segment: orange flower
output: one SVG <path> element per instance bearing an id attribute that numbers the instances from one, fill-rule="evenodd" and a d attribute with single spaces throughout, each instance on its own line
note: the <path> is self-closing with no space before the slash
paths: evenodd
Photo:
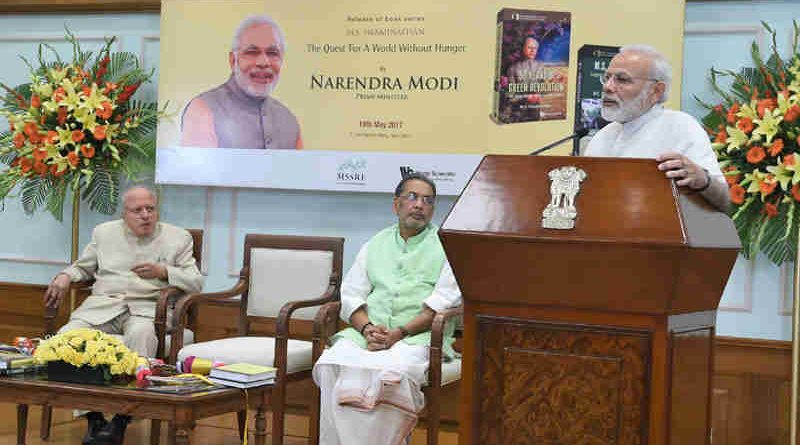
<path id="1" fill-rule="evenodd" d="M 727 114 L 727 121 L 730 125 L 735 123 L 737 119 L 736 114 L 739 110 L 739 105 L 738 103 L 734 103 L 734 104 L 730 109 Z"/>
<path id="2" fill-rule="evenodd" d="M 742 186 L 738 184 L 734 184 L 734 185 L 730 187 L 729 192 L 730 199 L 732 203 L 739 205 L 743 203 L 746 195 L 746 191 Z"/>
<path id="3" fill-rule="evenodd" d="M 90 158 L 94 157 L 95 153 L 95 147 L 89 144 L 83 144 L 81 147 L 81 152 L 85 158 Z"/>
<path id="4" fill-rule="evenodd" d="M 65 97 L 65 91 L 63 87 L 58 87 L 53 93 L 52 97 L 55 102 L 59 102 L 63 100 Z"/>
<path id="5" fill-rule="evenodd" d="M 770 194 L 776 189 L 777 183 L 772 175 L 768 175 L 767 180 L 763 181 L 759 183 L 759 188 L 763 195 L 766 196 Z"/>
<path id="6" fill-rule="evenodd" d="M 21 170 L 23 174 L 28 173 L 31 169 L 33 165 L 33 164 L 30 158 L 24 157 L 20 159 L 20 163 Z"/>
<path id="7" fill-rule="evenodd" d="M 720 130 L 716 135 L 716 137 L 714 141 L 716 143 L 725 143 L 726 140 L 728 136 L 725 130 Z"/>
<path id="8" fill-rule="evenodd" d="M 737 123 L 737 128 L 745 133 L 750 133 L 753 129 L 753 123 L 751 119 L 749 118 L 741 118 Z"/>
<path id="9" fill-rule="evenodd" d="M 66 168 L 60 171 L 58 171 L 58 165 L 54 164 L 50 165 L 49 170 L 52 175 L 56 177 L 60 177 L 64 175 L 67 171 L 67 169 Z"/>
<path id="10" fill-rule="evenodd" d="M 85 96 L 90 96 L 91 94 L 91 87 L 90 89 L 87 85 L 83 85 L 82 87 L 82 91 Z"/>
<path id="11" fill-rule="evenodd" d="M 59 125 L 64 125 L 65 122 L 67 117 L 67 111 L 66 107 L 59 107 L 57 114 L 57 121 Z"/>
<path id="12" fill-rule="evenodd" d="M 46 137 L 47 142 L 51 144 L 55 144 L 59 139 L 58 134 L 56 131 L 52 130 L 48 130 Z"/>
<path id="13" fill-rule="evenodd" d="M 37 122 L 29 121 L 24 124 L 23 131 L 29 138 L 34 135 L 38 133 L 38 127 L 36 123 Z"/>
<path id="14" fill-rule="evenodd" d="M 766 214 L 769 219 L 778 215 L 778 210 L 776 205 L 772 203 L 766 203 L 764 204 L 763 213 L 765 213 Z"/>
<path id="15" fill-rule="evenodd" d="M 25 135 L 22 133 L 16 133 L 13 138 L 13 143 L 15 147 L 16 148 L 20 148 L 24 146 L 25 142 Z"/>
<path id="16" fill-rule="evenodd" d="M 737 170 L 737 168 L 733 166 L 729 166 L 724 169 L 725 175 L 725 179 L 729 186 L 732 186 L 738 183 L 741 178 L 741 174 L 727 174 L 728 172 L 732 172 Z"/>
<path id="17" fill-rule="evenodd" d="M 47 165 L 41 162 L 37 161 L 33 164 L 33 171 L 37 174 L 41 176 L 43 176 L 47 173 L 48 169 Z"/>
<path id="18" fill-rule="evenodd" d="M 765 158 L 766 154 L 763 148 L 759 146 L 752 146 L 748 151 L 746 155 L 747 161 L 752 164 L 756 164 L 760 162 Z"/>
<path id="19" fill-rule="evenodd" d="M 770 98 L 758 101 L 757 106 L 757 111 L 759 116 L 763 118 L 764 111 L 773 109 L 777 107 L 777 100 Z"/>
<path id="20" fill-rule="evenodd" d="M 774 143 L 770 146 L 769 151 L 770 156 L 774 157 L 781 153 L 784 147 L 784 143 L 782 139 L 781 138 L 777 138 L 772 142 Z"/>
<path id="21" fill-rule="evenodd" d="M 41 105 L 41 100 L 39 96 L 37 95 L 32 95 L 31 100 L 31 107 L 35 108 L 39 108 Z"/>
<path id="22" fill-rule="evenodd" d="M 78 155 L 74 151 L 70 151 L 67 155 L 68 163 L 74 167 L 78 167 L 77 166 L 79 162 L 79 158 Z"/>
<path id="23" fill-rule="evenodd" d="M 34 149 L 32 153 L 35 161 L 40 162 L 44 161 L 48 156 L 48 154 L 46 150 L 40 149 Z"/>
<path id="24" fill-rule="evenodd" d="M 107 127 L 105 126 L 99 125 L 94 128 L 93 134 L 94 138 L 98 140 L 104 140 L 106 136 L 106 131 Z"/>
<path id="25" fill-rule="evenodd" d="M 104 94 L 107 95 L 111 92 L 116 90 L 118 87 L 118 85 L 114 83 L 110 82 L 105 82 L 105 87 L 103 91 Z"/>
<path id="26" fill-rule="evenodd" d="M 83 131 L 79 130 L 73 130 L 71 136 L 72 140 L 77 143 L 81 142 L 85 137 L 85 135 Z"/>
<path id="27" fill-rule="evenodd" d="M 796 201 L 800 201 L 800 184 L 795 184 L 794 186 L 793 184 L 791 191 L 792 195 L 795 200 Z"/>
<path id="28" fill-rule="evenodd" d="M 800 118 L 800 105 L 796 104 L 794 104 L 788 109 L 784 115 L 784 121 L 787 122 L 791 122 L 795 121 L 799 116 Z"/>
<path id="29" fill-rule="evenodd" d="M 97 116 L 103 119 L 109 119 L 112 115 L 112 105 L 109 101 L 105 101 L 99 105 L 101 106 L 99 108 L 98 106 L 98 111 L 96 112 Z"/>
<path id="30" fill-rule="evenodd" d="M 787 166 L 793 166 L 795 163 L 794 153 L 786 155 L 783 159 L 783 164 Z"/>

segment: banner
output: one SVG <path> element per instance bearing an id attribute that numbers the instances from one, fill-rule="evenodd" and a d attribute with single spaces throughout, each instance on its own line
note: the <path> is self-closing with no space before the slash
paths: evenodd
<path id="1" fill-rule="evenodd" d="M 594 26 L 605 17 L 616 20 L 644 15 L 645 8 L 611 11 L 576 0 L 562 0 L 528 10 L 514 10 L 499 2 L 480 0 L 430 2 L 419 0 L 389 3 L 378 0 L 363 0 L 270 2 L 250 0 L 163 0 L 162 4 L 158 101 L 172 113 L 172 118 L 159 123 L 156 180 L 161 183 L 336 190 L 391 191 L 404 167 L 431 173 L 442 189 L 458 193 L 484 153 L 522 154 L 572 132 L 572 110 L 565 105 L 575 97 L 568 85 L 574 85 L 574 28 L 582 9 L 585 24 L 582 38 L 606 37 L 613 40 L 645 30 L 658 37 L 657 26 L 636 25 L 604 29 Z M 526 83 L 539 91 L 524 92 L 529 114 L 506 126 L 496 105 L 498 60 L 521 61 L 547 66 L 547 80 Z M 524 13 L 525 23 L 502 35 L 498 45 L 498 20 L 515 11 Z M 681 20 L 681 8 L 663 7 L 663 16 Z M 531 33 L 537 37 L 538 53 L 530 53 Z"/>

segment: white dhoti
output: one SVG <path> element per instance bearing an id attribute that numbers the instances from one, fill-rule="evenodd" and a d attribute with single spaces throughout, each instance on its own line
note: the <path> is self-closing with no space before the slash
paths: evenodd
<path id="1" fill-rule="evenodd" d="M 341 338 L 323 354 L 314 366 L 313 377 L 321 391 L 320 445 L 398 445 L 403 443 L 416 425 L 419 413 L 424 406 L 424 396 L 420 389 L 425 382 L 429 359 L 428 345 L 409 345 L 400 341 L 387 350 L 369 351 L 361 348 L 346 338 Z"/>

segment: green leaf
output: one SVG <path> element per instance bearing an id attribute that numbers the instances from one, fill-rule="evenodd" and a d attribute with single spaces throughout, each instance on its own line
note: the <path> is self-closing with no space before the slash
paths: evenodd
<path id="1" fill-rule="evenodd" d="M 90 180 L 86 183 L 83 195 L 84 200 L 88 203 L 90 209 L 108 215 L 115 213 L 118 204 L 119 194 L 119 173 L 101 166 L 97 166 Z"/>
<path id="2" fill-rule="evenodd" d="M 52 187 L 51 181 L 46 177 L 33 176 L 26 179 L 21 186 L 21 198 L 24 211 L 28 214 L 33 214 L 36 210 L 47 202 L 49 193 L 51 193 Z"/>
<path id="3" fill-rule="evenodd" d="M 63 221 L 63 210 L 67 188 L 67 182 L 63 180 L 55 183 L 52 188 L 51 192 L 48 197 L 46 205 L 47 209 L 59 222 Z"/>

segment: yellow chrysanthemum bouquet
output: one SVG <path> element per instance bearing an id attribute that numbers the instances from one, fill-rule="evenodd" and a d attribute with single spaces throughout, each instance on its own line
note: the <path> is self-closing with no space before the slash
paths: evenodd
<path id="1" fill-rule="evenodd" d="M 142 70 L 135 54 L 127 52 L 111 52 L 110 48 L 115 39 L 110 37 L 96 54 L 82 50 L 75 36 L 67 31 L 67 40 L 73 47 L 73 62 L 63 61 L 57 52 L 47 44 L 40 44 L 37 65 L 23 58 L 31 71 L 30 82 L 12 88 L 1 82 L 0 115 L 8 119 L 9 131 L 0 133 L 0 163 L 7 164 L 8 168 L 0 171 L 0 202 L 18 188 L 24 210 L 30 214 L 42 205 L 58 219 L 62 219 L 65 196 L 68 190 L 84 199 L 91 209 L 112 215 L 118 206 L 120 174 L 135 179 L 142 171 L 152 171 L 154 161 L 156 124 L 162 113 L 158 111 L 156 104 L 136 101 L 132 97 L 143 82 L 147 82 L 153 73 Z"/>
<path id="2" fill-rule="evenodd" d="M 132 376 L 136 374 L 137 367 L 146 366 L 147 361 L 136 353 L 129 350 L 118 338 L 94 329 L 82 328 L 65 332 L 54 336 L 41 342 L 35 351 L 34 356 L 37 362 L 50 364 L 62 362 L 77 369 L 94 368 L 95 375 L 102 372 L 102 381 L 107 382 L 116 376 Z"/>

